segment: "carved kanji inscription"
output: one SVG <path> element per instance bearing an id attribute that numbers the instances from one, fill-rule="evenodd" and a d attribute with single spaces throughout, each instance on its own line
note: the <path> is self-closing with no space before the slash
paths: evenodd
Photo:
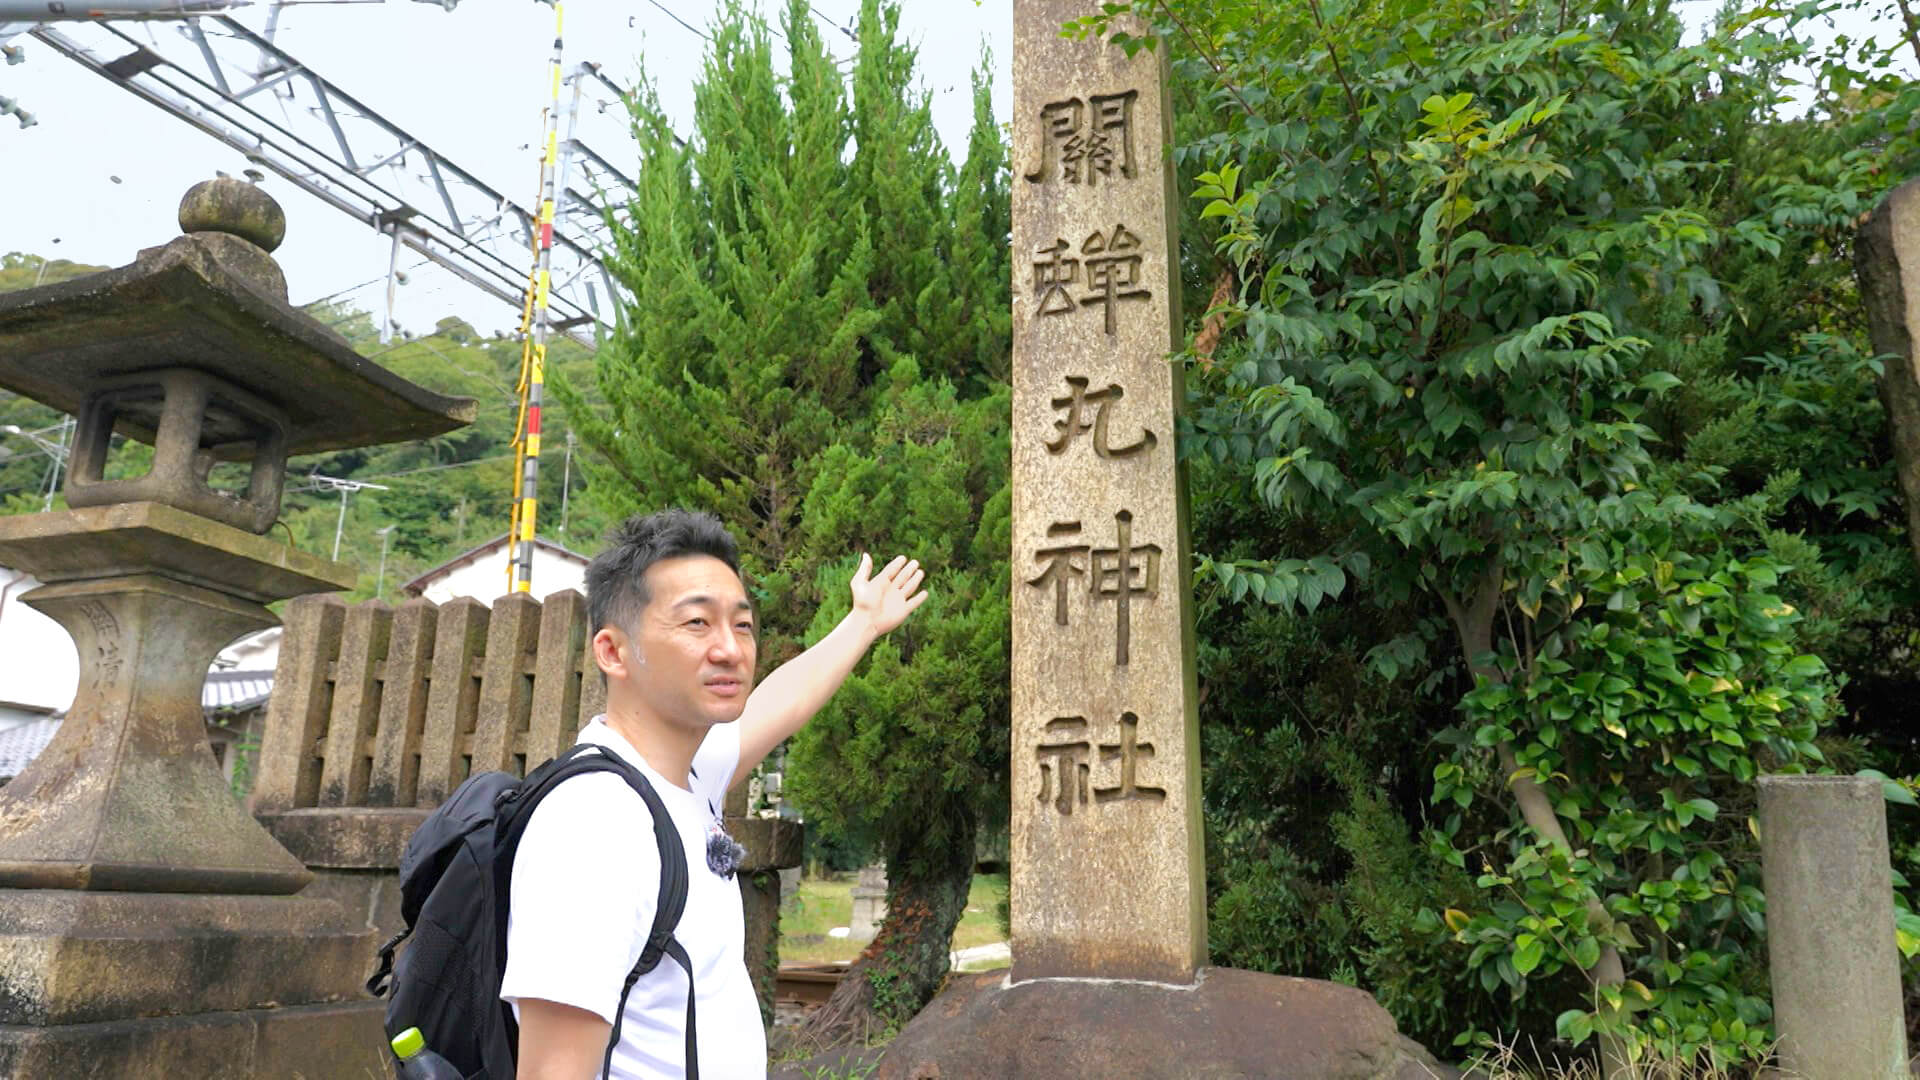
<path id="1" fill-rule="evenodd" d="M 117 620 L 104 604 L 97 600 L 87 600 L 80 604 L 80 610 L 86 616 L 93 632 L 97 655 L 93 671 L 92 685 L 97 688 L 109 686 L 118 679 L 123 662 L 120 650 L 121 629 Z"/>
<path id="2" fill-rule="evenodd" d="M 1044 804 L 1050 801 L 1061 815 L 1071 815 L 1075 806 L 1088 804 L 1090 764 L 1093 746 L 1088 734 L 1088 726 L 1084 717 L 1062 717 L 1049 720 L 1035 752 L 1041 775 L 1039 801 Z"/>
<path id="3" fill-rule="evenodd" d="M 1133 513 L 1124 509 L 1115 514 L 1115 541 L 1112 547 L 1095 547 L 1085 542 L 1052 543 L 1080 536 L 1081 522 L 1055 522 L 1047 529 L 1049 545 L 1035 550 L 1035 559 L 1044 565 L 1040 573 L 1027 581 L 1028 585 L 1053 590 L 1056 626 L 1070 626 L 1070 586 L 1076 578 L 1085 577 L 1092 600 L 1112 599 L 1116 606 L 1116 635 L 1115 664 L 1123 666 L 1129 663 L 1132 601 L 1136 597 L 1151 599 L 1158 596 L 1162 548 L 1156 544 L 1137 544 L 1132 537 Z"/>
<path id="4" fill-rule="evenodd" d="M 1098 180 L 1133 179 L 1137 174 L 1133 133 L 1133 115 L 1140 91 L 1128 90 L 1123 92 L 1062 99 L 1043 104 L 1038 115 L 1038 162 L 1034 170 L 1024 174 L 1027 181 L 1038 184 L 1057 179 L 1070 184 L 1095 185 Z"/>
<path id="5" fill-rule="evenodd" d="M 1098 785 L 1091 784 L 1092 762 L 1096 749 L 1086 716 L 1057 717 L 1049 720 L 1034 751 L 1040 774 L 1038 802 L 1051 805 L 1061 816 L 1071 816 L 1076 806 L 1103 804 L 1119 801 L 1162 802 L 1167 797 L 1164 787 L 1140 783 L 1140 768 L 1154 758 L 1153 744 L 1139 740 L 1139 717 L 1129 710 L 1120 714 L 1116 741 L 1096 744 L 1102 779 L 1116 782 Z"/>
<path id="6" fill-rule="evenodd" d="M 1055 422 L 1056 438 L 1044 445 L 1051 453 L 1063 453 L 1079 435 L 1091 432 L 1095 454 L 1102 458 L 1128 457 L 1151 450 L 1157 444 L 1157 436 L 1150 430 L 1144 429 L 1140 438 L 1125 446 L 1113 448 L 1109 441 L 1109 416 L 1112 406 L 1123 398 L 1124 390 L 1117 382 L 1097 391 L 1089 391 L 1090 382 L 1086 377 L 1066 376 L 1070 392 L 1065 396 L 1052 399 L 1052 406 L 1058 410 L 1065 410 L 1066 415 Z M 1086 416 L 1090 408 L 1093 414 L 1091 420 Z"/>
<path id="7" fill-rule="evenodd" d="M 1039 576 L 1030 580 L 1028 584 L 1054 590 L 1055 604 L 1055 624 L 1061 626 L 1069 626 L 1069 589 L 1073 579 L 1086 576 L 1087 571 L 1085 562 L 1089 549 L 1085 544 L 1061 544 L 1041 548 L 1035 552 L 1036 559 L 1046 564 Z M 1053 523 L 1047 528 L 1049 540 L 1077 535 L 1081 527 L 1078 521 Z"/>
<path id="8" fill-rule="evenodd" d="M 1061 238 L 1053 244 L 1039 249 L 1036 253 L 1039 257 L 1033 264 L 1033 285 L 1038 302 L 1038 315 L 1050 315 L 1070 313 L 1077 309 L 1070 287 L 1078 282 L 1079 260 L 1065 257 L 1072 247 Z"/>
<path id="9" fill-rule="evenodd" d="M 1120 800 L 1164 801 L 1166 794 L 1165 788 L 1139 784 L 1137 778 L 1139 765 L 1152 759 L 1154 752 L 1152 744 L 1138 741 L 1139 718 L 1133 712 L 1122 712 L 1119 721 L 1119 742 L 1100 744 L 1100 757 L 1103 764 L 1117 760 L 1119 764 L 1119 783 L 1113 786 L 1094 788 L 1096 801 L 1103 803 Z"/>
<path id="10" fill-rule="evenodd" d="M 1072 245 L 1062 238 L 1036 249 L 1036 258 L 1032 265 L 1032 284 L 1036 299 L 1036 314 L 1043 316 L 1064 315 L 1085 307 L 1101 307 L 1105 333 L 1111 338 L 1117 331 L 1117 306 L 1124 301 L 1143 301 L 1152 298 L 1151 290 L 1144 287 L 1142 243 L 1140 237 L 1119 223 L 1109 232 L 1096 231 L 1088 235 L 1078 247 L 1079 259 L 1067 257 Z"/>
<path id="11" fill-rule="evenodd" d="M 1132 513 L 1123 509 L 1116 514 L 1116 545 L 1110 548 L 1093 548 L 1090 553 L 1090 572 L 1091 590 L 1096 599 L 1112 598 L 1116 605 L 1116 664 L 1123 666 L 1130 662 L 1131 600 L 1136 596 L 1153 598 L 1158 596 L 1159 569 L 1162 550 L 1158 545 L 1139 545 L 1132 542 Z"/>

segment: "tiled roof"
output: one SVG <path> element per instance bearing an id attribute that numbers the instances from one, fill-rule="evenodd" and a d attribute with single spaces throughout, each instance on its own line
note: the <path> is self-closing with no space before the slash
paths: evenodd
<path id="1" fill-rule="evenodd" d="M 209 674 L 202 691 L 202 708 L 208 712 L 244 710 L 260 705 L 270 696 L 274 680 L 273 671 L 217 671 Z M 11 778 L 40 753 L 59 729 L 61 718 L 51 716 L 32 720 L 20 725 L 0 731 L 0 779 Z"/>
<path id="2" fill-rule="evenodd" d="M 259 704 L 268 698 L 273 688 L 274 671 L 229 670 L 210 672 L 202 690 L 202 706 L 205 711 L 246 709 Z"/>
<path id="3" fill-rule="evenodd" d="M 61 721 L 55 717 L 43 717 L 0 731 L 0 778 L 11 778 L 40 753 L 58 730 Z"/>

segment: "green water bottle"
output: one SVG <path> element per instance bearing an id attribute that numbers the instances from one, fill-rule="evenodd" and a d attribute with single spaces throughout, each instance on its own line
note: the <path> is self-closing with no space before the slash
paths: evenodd
<path id="1" fill-rule="evenodd" d="M 463 1074 L 443 1057 L 426 1048 L 424 1037 L 417 1027 L 411 1027 L 391 1039 L 391 1046 L 400 1063 L 401 1080 L 464 1080 Z"/>

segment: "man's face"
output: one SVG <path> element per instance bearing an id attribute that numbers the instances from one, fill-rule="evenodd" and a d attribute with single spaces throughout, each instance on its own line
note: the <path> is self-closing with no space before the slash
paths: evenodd
<path id="1" fill-rule="evenodd" d="M 659 561 L 648 569 L 644 578 L 650 599 L 640 616 L 631 645 L 628 680 L 638 698 L 654 716 L 672 725 L 703 729 L 738 719 L 752 688 L 757 650 L 755 618 L 738 575 L 721 560 L 708 556 L 687 556 Z"/>

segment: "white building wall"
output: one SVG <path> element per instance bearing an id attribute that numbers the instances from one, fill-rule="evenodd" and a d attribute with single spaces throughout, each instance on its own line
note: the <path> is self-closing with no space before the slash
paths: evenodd
<path id="1" fill-rule="evenodd" d="M 421 592 L 424 597 L 438 604 L 460 597 L 470 597 L 490 606 L 495 599 L 506 592 L 506 554 L 504 549 L 496 549 L 430 582 Z M 585 594 L 584 576 L 586 564 L 536 545 L 530 595 L 537 601 L 558 590 L 573 589 Z"/>
<path id="2" fill-rule="evenodd" d="M 38 580 L 23 572 L 0 566 L 0 702 L 40 710 L 63 712 L 71 705 L 78 683 L 78 654 L 70 635 L 55 621 L 19 600 L 21 595 L 39 586 Z"/>

